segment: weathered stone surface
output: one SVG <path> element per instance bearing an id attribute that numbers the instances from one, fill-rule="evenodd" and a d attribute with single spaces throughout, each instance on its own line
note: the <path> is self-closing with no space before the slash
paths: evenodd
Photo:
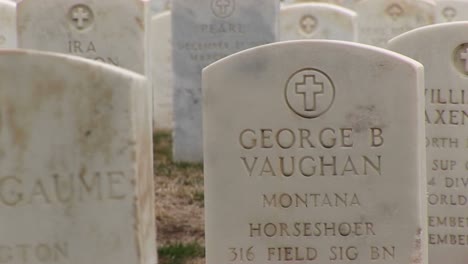
<path id="1" fill-rule="evenodd" d="M 145 32 L 149 23 L 149 9 L 146 11 L 146 1 L 140 0 L 114 0 L 110 1 L 96 0 L 71 1 L 55 0 L 22 0 L 18 5 L 18 44 L 20 48 L 32 49 L 64 53 L 96 60 L 119 66 L 149 76 L 149 61 L 150 57 L 147 51 Z"/>
<path id="2" fill-rule="evenodd" d="M 467 171 L 468 113 L 467 109 L 468 99 L 468 59 L 468 22 L 455 22 L 451 24 L 442 24 L 426 27 L 409 32 L 392 40 L 389 47 L 394 50 L 420 61 L 425 67 L 426 134 L 428 185 L 428 196 L 429 212 L 428 216 L 429 232 L 429 263 L 443 263 L 448 261 L 452 264 L 465 264 L 468 257 L 468 252 L 465 248 L 468 244 L 468 213 L 466 209 L 468 205 L 468 184 Z"/>
<path id="3" fill-rule="evenodd" d="M 309 3 L 307 4 L 301 4 L 289 5 L 281 7 L 280 38 L 283 41 L 289 40 L 312 39 L 326 39 L 350 41 L 357 41 L 357 17 L 356 13 L 348 9 L 340 7 L 335 5 L 319 3 Z"/>
<path id="4" fill-rule="evenodd" d="M 460 21 L 468 20 L 468 1 L 464 0 L 436 0 L 436 22 L 439 23 L 447 22 Z"/>
<path id="5" fill-rule="evenodd" d="M 431 0 L 363 0 L 355 5 L 355 9 L 359 17 L 359 42 L 380 47 L 386 47 L 389 40 L 394 37 L 416 28 L 434 23 L 435 3 Z"/>
<path id="6" fill-rule="evenodd" d="M 174 79 L 174 160 L 179 161 L 192 161 L 199 162 L 203 160 L 202 139 L 202 115 L 201 74 L 203 68 L 219 59 L 242 50 L 276 41 L 278 38 L 279 18 L 279 1 L 263 0 L 201 0 L 197 1 L 189 0 L 173 0 L 172 16 Z"/>
<path id="7" fill-rule="evenodd" d="M 248 262 L 253 264 L 294 262 L 301 263 L 427 263 L 427 256 L 424 154 L 423 69 L 419 63 L 395 53 L 359 44 L 329 41 L 298 41 L 268 45 L 237 54 L 214 64 L 204 70 L 204 119 L 206 228 L 207 264 Z"/>
<path id="8" fill-rule="evenodd" d="M 6 0 L 0 0 L 0 48 L 17 48 L 16 21 L 16 5 L 14 2 Z"/>
<path id="9" fill-rule="evenodd" d="M 2 82 L 0 90 L 0 220 L 0 258 L 3 263 L 22 263 L 26 264 L 57 263 L 81 264 L 86 263 L 114 264 L 123 263 L 155 264 L 154 198 L 151 125 L 149 121 L 150 110 L 145 99 L 148 95 L 145 79 L 141 76 L 119 68 L 75 57 L 23 51 L 0 51 L 0 78 Z"/>
<path id="10" fill-rule="evenodd" d="M 152 36 L 151 44 L 153 60 L 152 60 L 153 68 L 152 66 L 153 98 L 153 127 L 156 129 L 163 129 L 165 130 L 173 128 L 173 94 L 172 79 L 173 71 L 172 67 L 171 24 L 171 14 L 169 10 L 160 14 L 153 16 L 152 21 L 151 38 Z"/>

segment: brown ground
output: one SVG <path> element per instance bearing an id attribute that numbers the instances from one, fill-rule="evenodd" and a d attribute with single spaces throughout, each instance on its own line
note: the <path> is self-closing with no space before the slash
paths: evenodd
<path id="1" fill-rule="evenodd" d="M 155 153 L 155 174 L 156 210 L 158 249 L 167 248 L 176 245 L 198 245 L 203 248 L 204 246 L 204 208 L 203 169 L 201 164 L 175 163 L 172 160 L 171 150 L 172 146 L 172 140 L 170 132 L 164 131 L 159 131 L 154 135 Z M 204 263 L 204 259 L 197 256 L 189 257 L 182 262 L 187 264 L 198 263 L 196 264 Z M 178 263 L 179 262 L 169 260 L 160 253 L 160 264 Z"/>

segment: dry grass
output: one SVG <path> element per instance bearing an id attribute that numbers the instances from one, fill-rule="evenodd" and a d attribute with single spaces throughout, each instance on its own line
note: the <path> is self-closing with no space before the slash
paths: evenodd
<path id="1" fill-rule="evenodd" d="M 179 163 L 174 163 L 172 159 L 172 142 L 171 133 L 167 131 L 159 131 L 154 134 L 155 156 L 156 215 L 158 234 L 158 244 L 160 260 L 159 264 L 199 264 L 204 263 L 204 209 L 203 168 L 201 164 Z"/>

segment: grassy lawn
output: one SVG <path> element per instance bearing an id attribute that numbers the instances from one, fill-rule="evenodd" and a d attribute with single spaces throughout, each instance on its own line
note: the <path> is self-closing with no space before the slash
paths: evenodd
<path id="1" fill-rule="evenodd" d="M 204 263 L 204 206 L 203 169 L 202 164 L 180 163 L 173 162 L 172 155 L 172 141 L 171 132 L 167 131 L 159 131 L 154 134 L 155 173 L 156 211 L 159 264 L 190 264 L 195 263 L 199 264 Z"/>

